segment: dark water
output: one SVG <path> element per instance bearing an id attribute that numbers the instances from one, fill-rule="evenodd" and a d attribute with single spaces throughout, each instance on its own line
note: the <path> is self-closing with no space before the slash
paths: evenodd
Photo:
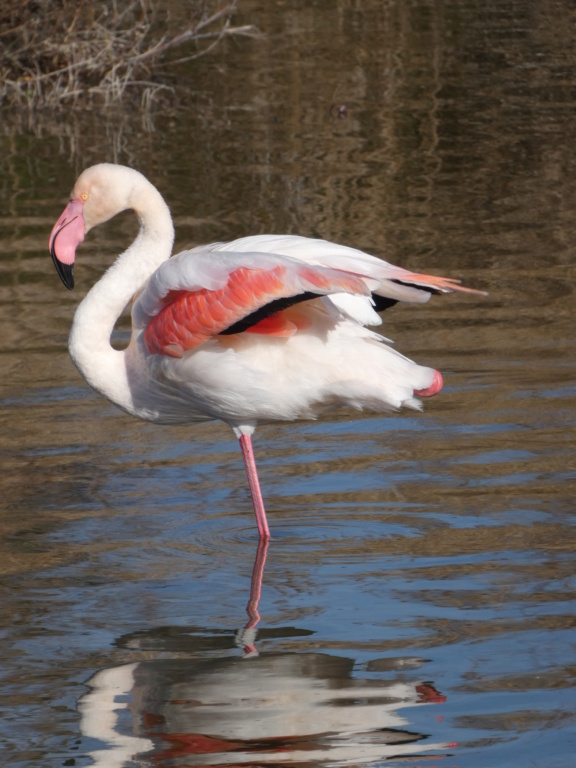
<path id="1" fill-rule="evenodd" d="M 244 2 L 237 23 L 256 23 L 263 37 L 229 42 L 181 73 L 190 111 L 64 112 L 59 118 L 5 119 L 0 140 L 1 505 L 2 695 L 0 730 L 4 764 L 12 766 L 137 766 L 169 768 L 214 765 L 441 765 L 450 768 L 574 765 L 575 739 L 575 431 L 576 59 L 575 10 L 570 2 Z M 120 414 L 86 388 L 67 358 L 66 337 L 75 305 L 136 230 L 128 215 L 92 232 L 80 252 L 75 293 L 64 292 L 45 251 L 48 234 L 80 169 L 102 159 L 133 164 L 160 187 L 175 214 L 177 247 L 268 231 L 320 236 L 364 248 L 410 269 L 452 275 L 491 293 L 487 298 L 449 296 L 388 312 L 385 329 L 401 351 L 444 372 L 446 389 L 419 414 L 341 414 L 321 422 L 259 428 L 255 443 L 273 536 L 268 552 L 259 551 L 239 451 L 228 429 L 218 424 L 180 430 L 140 424 Z M 262 574 L 261 621 L 246 615 L 253 571 Z"/>

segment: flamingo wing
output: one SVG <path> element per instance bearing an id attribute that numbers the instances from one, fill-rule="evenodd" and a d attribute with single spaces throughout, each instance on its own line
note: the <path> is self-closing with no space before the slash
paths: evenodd
<path id="1" fill-rule="evenodd" d="M 208 247 L 213 250 L 223 251 L 232 250 L 239 252 L 246 250 L 272 252 L 298 259 L 307 263 L 371 277 L 377 283 L 372 289 L 372 303 L 367 302 L 365 298 L 348 294 L 331 295 L 329 300 L 348 315 L 362 324 L 373 325 L 381 324 L 381 318 L 376 314 L 399 302 L 426 303 L 432 294 L 456 292 L 481 295 L 486 292 L 464 287 L 456 279 L 417 273 L 398 267 L 372 255 L 351 247 L 322 240 L 293 235 L 261 235 L 242 238 L 230 243 L 216 243 Z"/>
<path id="2" fill-rule="evenodd" d="M 291 257 L 268 253 L 215 252 L 207 247 L 184 252 L 161 265 L 133 304 L 133 328 L 143 330 L 145 344 L 150 353 L 179 357 L 215 336 L 244 332 L 260 333 L 282 336 L 290 335 L 297 329 L 282 316 L 282 310 L 296 303 L 335 293 L 368 296 L 377 283 L 372 278 L 329 267 L 309 264 Z"/>

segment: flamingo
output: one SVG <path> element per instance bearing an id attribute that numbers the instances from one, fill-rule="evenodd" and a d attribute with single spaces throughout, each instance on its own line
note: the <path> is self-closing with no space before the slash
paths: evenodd
<path id="1" fill-rule="evenodd" d="M 443 386 L 440 372 L 418 365 L 393 349 L 385 338 L 368 327 L 381 324 L 380 312 L 398 302 L 424 303 L 432 294 L 481 292 L 461 286 L 457 280 L 414 273 L 351 247 L 293 235 L 261 235 L 196 247 L 171 257 L 174 229 L 169 208 L 158 190 L 139 171 L 120 165 L 104 163 L 87 168 L 77 179 L 69 202 L 48 238 L 50 252 L 61 281 L 71 290 L 76 249 L 90 229 L 129 208 L 136 212 L 140 225 L 138 236 L 87 294 L 75 312 L 69 339 L 70 356 L 89 385 L 125 412 L 146 421 L 168 424 L 184 424 L 219 419 L 228 424 L 238 439 L 242 451 L 260 539 L 269 540 L 270 534 L 251 441 L 256 424 L 316 418 L 330 409 L 345 407 L 383 412 L 405 408 L 421 409 L 419 398 L 437 394 Z M 126 350 L 115 350 L 110 342 L 114 324 L 132 300 L 132 336 Z"/>

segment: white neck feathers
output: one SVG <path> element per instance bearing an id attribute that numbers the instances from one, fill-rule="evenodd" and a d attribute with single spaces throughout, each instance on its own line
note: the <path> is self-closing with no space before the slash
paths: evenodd
<path id="1" fill-rule="evenodd" d="M 110 338 L 116 322 L 128 304 L 162 262 L 170 257 L 174 236 L 174 231 L 169 209 L 160 194 L 142 175 L 138 174 L 138 184 L 131 187 L 128 206 L 134 210 L 140 221 L 140 231 L 133 243 L 116 261 L 86 296 L 77 309 L 70 334 L 69 347 L 72 359 L 90 385 L 117 405 L 128 411 L 132 411 L 132 400 L 124 362 L 124 352 L 115 350 L 111 345 Z M 133 186 L 134 180 L 133 176 L 129 180 Z"/>

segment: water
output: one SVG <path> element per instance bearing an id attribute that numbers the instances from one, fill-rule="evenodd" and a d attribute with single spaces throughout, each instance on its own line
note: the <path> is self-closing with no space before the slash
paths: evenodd
<path id="1" fill-rule="evenodd" d="M 294 2 L 271 4 L 244 0 L 237 22 L 259 25 L 264 37 L 225 44 L 183 72 L 190 112 L 160 111 L 151 121 L 136 112 L 64 113 L 57 122 L 41 115 L 18 130 L 7 118 L 2 133 L 0 196 L 1 449 L 2 739 L 4 761 L 11 766 L 60 766 L 341 765 L 572 766 L 574 753 L 575 385 L 573 290 L 576 194 L 573 10 L 568 3 Z M 66 336 L 76 302 L 136 231 L 129 215 L 91 232 L 80 252 L 75 293 L 64 292 L 46 253 L 47 236 L 80 169 L 102 159 L 138 166 L 159 186 L 174 211 L 178 247 L 267 231 L 320 236 L 364 248 L 410 269 L 452 275 L 491 293 L 487 298 L 449 296 L 387 312 L 385 331 L 404 353 L 445 373 L 446 388 L 421 414 L 338 414 L 320 422 L 259 428 L 255 444 L 273 536 L 268 552 L 259 551 L 239 451 L 228 429 L 216 423 L 183 430 L 140 424 L 119 413 L 87 389 L 66 356 Z M 245 608 L 262 580 L 259 616 Z"/>

